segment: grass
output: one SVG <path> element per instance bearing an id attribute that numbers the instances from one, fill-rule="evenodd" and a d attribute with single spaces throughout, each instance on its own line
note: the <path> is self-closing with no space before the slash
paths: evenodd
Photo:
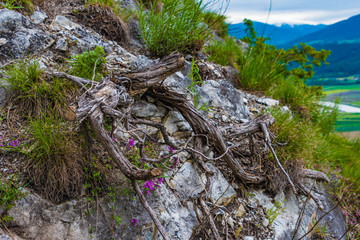
<path id="1" fill-rule="evenodd" d="M 82 159 L 79 155 L 80 151 L 79 143 L 76 140 L 73 129 L 64 122 L 56 118 L 53 113 L 48 115 L 38 116 L 34 118 L 30 117 L 28 130 L 33 140 L 32 144 L 24 153 L 29 157 L 28 168 L 33 174 L 32 184 L 42 192 L 51 200 L 58 202 L 63 198 L 76 196 L 81 185 L 82 171 Z"/>
<path id="2" fill-rule="evenodd" d="M 97 46 L 94 50 L 90 51 L 90 49 L 87 51 L 81 54 L 73 56 L 69 61 L 70 69 L 70 74 L 87 79 L 92 80 L 100 80 L 105 72 L 106 65 L 106 61 L 105 57 L 106 55 L 102 47 Z"/>
<path id="3" fill-rule="evenodd" d="M 48 79 L 40 67 L 39 63 L 35 60 L 25 60 L 23 61 L 18 61 L 13 64 L 6 67 L 4 77 L 1 81 L 3 85 L 9 84 L 10 89 L 14 92 L 12 100 L 20 102 L 21 108 L 20 110 L 27 111 L 31 113 L 41 114 L 47 110 L 45 109 L 54 109 L 60 112 L 66 101 L 65 92 L 70 89 L 70 85 L 68 82 L 55 78 Z"/>
<path id="4" fill-rule="evenodd" d="M 4 7 L 10 9 L 10 10 L 19 9 L 24 9 L 30 12 L 33 12 L 34 8 L 32 1 L 33 0 L 2 0 L 1 3 L 2 1 Z"/>
<path id="5" fill-rule="evenodd" d="M 115 14 L 121 17 L 122 21 L 127 19 L 133 14 L 119 6 L 121 5 L 114 0 L 86 0 L 85 2 L 85 6 L 89 5 L 93 5 L 103 7 L 103 8 L 106 7 L 110 8 L 113 12 Z"/>
<path id="6" fill-rule="evenodd" d="M 209 56 L 209 61 L 212 61 L 224 66 L 230 65 L 235 66 L 236 66 L 236 62 L 237 62 L 242 53 L 241 46 L 237 43 L 235 38 L 228 36 L 226 38 L 225 36 L 223 41 L 213 41 L 212 43 L 205 47 L 205 51 Z"/>
<path id="7" fill-rule="evenodd" d="M 0 208 L 1 208 L 6 211 L 11 209 L 14 205 L 14 201 L 21 199 L 27 195 L 27 194 L 22 191 L 23 190 L 23 186 L 21 184 L 19 180 L 19 174 L 7 173 L 2 173 L 2 175 L 0 178 Z M 12 220 L 12 217 L 8 216 L 4 211 L 1 215 L 2 215 L 1 220 L 5 222 Z"/>
<path id="8" fill-rule="evenodd" d="M 286 142 L 286 146 L 277 146 L 276 149 L 279 158 L 286 163 L 288 161 L 293 161 L 297 159 L 301 159 L 307 168 L 313 168 L 321 170 L 330 169 L 337 171 L 340 167 L 342 170 L 341 175 L 353 181 L 360 177 L 360 169 L 357 167 L 360 163 L 360 142 L 352 141 L 342 137 L 332 131 L 336 117 L 332 111 L 319 113 L 318 117 L 319 121 L 310 121 L 302 118 L 296 115 L 290 118 L 290 114 L 274 109 L 271 113 L 276 119 L 273 129 L 277 136 L 276 140 L 279 142 Z M 360 190 L 360 183 L 357 190 Z"/>
<path id="9" fill-rule="evenodd" d="M 152 56 L 156 56 L 161 57 L 169 54 L 174 51 L 178 51 L 184 53 L 193 53 L 200 49 L 209 35 L 208 27 L 202 23 L 202 13 L 205 9 L 205 5 L 203 1 L 183 0 L 173 0 L 169 1 L 164 1 L 162 9 L 160 13 L 154 4 L 147 11 L 145 5 L 141 0 L 139 10 L 137 14 L 143 39 Z"/>
<path id="10" fill-rule="evenodd" d="M 215 12 L 209 11 L 204 11 L 202 14 L 203 21 L 209 26 L 210 26 L 213 31 L 221 38 L 229 38 L 228 31 L 228 25 L 225 21 L 227 17 L 226 16 Z"/>

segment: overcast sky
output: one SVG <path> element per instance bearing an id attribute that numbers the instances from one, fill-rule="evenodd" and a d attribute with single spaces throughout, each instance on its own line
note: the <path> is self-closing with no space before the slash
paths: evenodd
<path id="1" fill-rule="evenodd" d="M 294 24 L 331 24 L 348 18 L 354 15 L 360 14 L 360 0 L 272 0 L 272 8 L 267 22 L 267 19 L 270 2 L 269 0 L 231 0 L 226 14 L 229 22 L 234 23 L 242 22 L 243 18 L 247 18 L 255 21 L 266 22 L 273 24 L 279 24 L 283 23 Z"/>

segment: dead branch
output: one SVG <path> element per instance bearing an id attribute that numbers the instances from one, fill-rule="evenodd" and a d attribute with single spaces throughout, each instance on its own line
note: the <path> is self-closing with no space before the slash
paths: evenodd
<path id="1" fill-rule="evenodd" d="M 184 68 L 185 60 L 181 54 L 177 52 L 174 52 L 169 55 L 163 58 L 160 62 L 144 72 L 136 73 L 131 73 L 124 76 L 131 79 L 132 83 L 131 90 L 130 94 L 132 95 L 145 92 L 148 88 L 159 83 L 167 78 L 167 77 Z"/>
<path id="2" fill-rule="evenodd" d="M 308 193 L 311 197 L 316 203 L 321 211 L 325 210 L 324 209 L 324 207 L 320 200 L 313 194 L 311 190 L 310 190 L 302 184 L 300 183 L 298 183 L 297 186 L 302 190 L 305 195 L 308 195 Z"/>
<path id="3" fill-rule="evenodd" d="M 139 186 L 135 180 L 132 180 L 132 185 L 138 196 L 141 202 L 144 207 L 148 212 L 150 216 L 155 224 L 157 228 L 165 240 L 169 240 L 169 239 L 166 232 L 164 228 L 156 216 L 155 212 L 153 211 L 151 207 L 146 200 L 141 191 Z"/>
<path id="4" fill-rule="evenodd" d="M 292 240 L 294 240 L 298 231 L 299 228 L 304 215 L 305 210 L 306 206 L 309 201 L 311 197 L 311 195 L 310 195 L 313 189 L 314 185 L 314 183 L 313 183 L 307 196 L 306 200 L 303 205 L 302 209 L 299 216 L 298 217 L 295 227 L 295 231 L 294 229 Z"/>
<path id="5" fill-rule="evenodd" d="M 304 177 L 306 177 L 318 180 L 322 180 L 328 182 L 330 182 L 330 179 L 326 176 L 327 175 L 319 171 L 308 169 L 304 169 L 304 172 L 303 170 Z"/>
<path id="6" fill-rule="evenodd" d="M 224 153 L 226 151 L 227 147 L 222 134 L 219 129 L 212 124 L 211 121 L 205 119 L 199 111 L 192 105 L 187 102 L 185 95 L 177 93 L 163 86 L 159 86 L 155 88 L 149 88 L 146 93 L 156 99 L 156 101 L 166 107 L 170 106 L 174 109 L 178 110 L 188 122 L 196 134 L 203 134 L 208 135 L 209 138 L 213 140 L 213 143 L 215 147 L 220 154 Z M 246 172 L 237 160 L 235 160 L 231 153 L 227 153 L 223 158 L 228 165 L 236 176 L 241 180 L 248 183 L 260 183 L 266 179 L 262 176 L 254 175 Z M 273 117 L 267 116 L 268 120 Z"/>
<path id="7" fill-rule="evenodd" d="M 221 240 L 221 238 L 217 229 L 214 221 L 209 210 L 204 201 L 201 197 L 199 200 L 202 211 L 204 212 L 207 219 L 210 224 L 210 226 L 214 236 L 214 239 L 219 240 Z"/>
<path id="8" fill-rule="evenodd" d="M 269 132 L 265 123 L 264 122 L 260 122 L 260 126 L 263 133 L 264 133 L 265 141 L 267 145 L 270 149 L 278 165 L 282 171 L 283 173 L 287 178 L 291 186 L 293 193 L 295 194 L 297 193 L 296 190 L 295 186 L 290 177 L 286 171 L 283 167 L 278 158 L 276 153 L 271 144 L 271 140 L 269 134 Z"/>

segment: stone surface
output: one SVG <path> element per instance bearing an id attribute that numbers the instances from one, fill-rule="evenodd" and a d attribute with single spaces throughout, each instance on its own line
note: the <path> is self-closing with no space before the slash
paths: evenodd
<path id="1" fill-rule="evenodd" d="M 181 131 L 192 131 L 192 129 L 190 125 L 179 112 L 175 111 L 170 111 L 164 119 L 163 123 L 166 128 L 168 132 L 168 133 L 173 134 L 176 132 Z"/>
<path id="2" fill-rule="evenodd" d="M 8 42 L 5 38 L 0 38 L 0 47 L 4 45 Z"/>
<path id="3" fill-rule="evenodd" d="M 39 29 L 34 26 L 29 19 L 25 17 L 21 14 L 17 12 L 6 9 L 0 9 L 0 33 L 2 38 L 6 40 L 5 44 L 1 46 L 0 51 L 0 63 L 14 59 L 21 58 L 34 53 L 39 52 L 45 49 L 50 47 L 54 42 L 54 36 Z"/>
<path id="4" fill-rule="evenodd" d="M 55 49 L 62 51 L 66 51 L 68 47 L 68 44 L 66 38 L 61 38 L 57 40 L 56 43 Z"/>
<path id="5" fill-rule="evenodd" d="M 30 17 L 30 18 L 35 24 L 39 24 L 44 22 L 48 17 L 45 12 L 39 11 L 35 11 Z"/>
<path id="6" fill-rule="evenodd" d="M 78 24 L 73 22 L 64 16 L 58 15 L 57 15 L 54 20 L 50 27 L 52 31 L 53 29 L 54 31 L 67 30 L 74 30 L 82 27 Z"/>
<path id="7" fill-rule="evenodd" d="M 284 209 L 272 224 L 273 224 L 276 240 L 287 240 L 292 238 L 292 235 L 296 225 L 297 220 L 303 206 L 303 202 L 306 200 L 306 196 L 300 195 L 297 197 L 290 192 L 286 194 L 282 193 L 277 194 L 273 200 L 262 191 L 254 191 L 252 200 L 254 200 L 265 209 L 270 210 L 270 209 L 275 210 L 276 208 L 273 203 L 273 202 L 277 201 L 281 203 L 285 198 L 283 205 Z M 319 197 L 325 208 L 323 212 L 319 211 L 315 202 L 311 199 L 306 206 L 303 218 L 296 236 L 300 237 L 307 232 L 313 216 L 319 217 L 334 206 L 330 199 L 330 196 L 326 193 L 326 189 L 319 183 L 317 183 L 313 192 L 317 192 L 316 196 Z M 344 217 L 340 210 L 337 208 L 324 218 L 328 226 L 328 231 L 334 239 L 339 239 L 346 230 L 346 225 Z M 313 180 L 307 180 L 309 189 L 311 187 Z M 303 239 L 310 239 L 309 235 Z"/>
<path id="8" fill-rule="evenodd" d="M 243 101 L 243 96 L 242 92 L 234 88 L 230 83 L 225 80 L 216 81 L 212 80 L 207 80 L 209 81 L 204 82 L 203 86 L 197 88 L 197 90 L 200 94 L 202 98 L 200 100 L 199 106 L 207 102 L 207 106 L 213 107 L 220 108 L 227 112 L 227 115 L 231 117 L 232 116 L 236 117 L 238 120 L 242 118 L 247 120 L 248 116 L 248 110 Z"/>
<path id="9" fill-rule="evenodd" d="M 200 173 L 199 169 L 195 165 L 190 162 L 185 162 L 178 172 L 180 173 L 175 175 L 170 183 L 172 186 L 176 188 L 179 193 L 181 198 L 185 201 L 191 199 L 201 192 L 205 189 L 206 176 Z M 236 193 L 232 186 L 228 183 L 222 174 L 219 170 L 209 163 L 205 164 L 215 173 L 213 177 L 217 181 L 212 181 L 212 185 L 210 187 L 210 193 L 209 195 L 213 202 L 219 205 L 227 205 L 235 196 L 236 198 Z"/>
<path id="10" fill-rule="evenodd" d="M 264 105 L 272 107 L 275 106 L 279 105 L 279 101 L 277 100 L 276 100 L 269 98 L 260 98 L 256 99 L 256 101 L 257 102 Z"/>

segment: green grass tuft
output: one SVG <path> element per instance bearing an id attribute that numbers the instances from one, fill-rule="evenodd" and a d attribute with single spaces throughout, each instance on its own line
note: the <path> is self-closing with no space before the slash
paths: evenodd
<path id="1" fill-rule="evenodd" d="M 106 61 L 105 57 L 106 55 L 102 47 L 97 46 L 94 50 L 90 51 L 90 49 L 87 51 L 81 54 L 73 56 L 69 61 L 70 68 L 70 74 L 90 80 L 94 78 L 94 80 L 100 80 L 105 72 L 106 65 Z"/>
<path id="2" fill-rule="evenodd" d="M 169 54 L 174 51 L 178 51 L 184 53 L 193 53 L 200 49 L 209 35 L 209 28 L 202 21 L 202 13 L 205 9 L 205 5 L 203 1 L 183 0 L 173 0 L 169 1 L 164 1 L 162 11 L 158 11 L 155 4 L 151 6 L 150 10 L 146 10 L 145 4 L 140 0 L 140 8 L 137 13 L 140 25 L 140 29 L 142 34 L 143 39 L 151 55 L 161 57 Z"/>

